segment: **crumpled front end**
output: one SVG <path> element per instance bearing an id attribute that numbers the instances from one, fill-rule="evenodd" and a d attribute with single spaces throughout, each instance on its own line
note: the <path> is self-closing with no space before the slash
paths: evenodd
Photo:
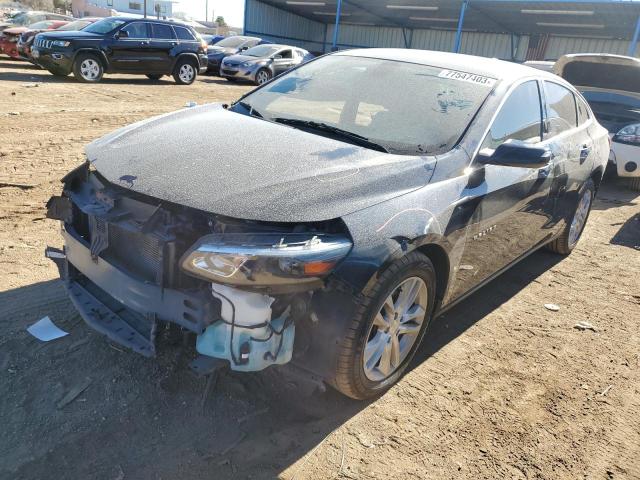
<path id="1" fill-rule="evenodd" d="M 63 194 L 49 199 L 47 217 L 62 221 L 63 251 L 48 247 L 46 255 L 58 265 L 62 279 L 73 303 L 86 323 L 112 340 L 145 356 L 156 354 L 156 333 L 171 323 L 197 335 L 196 348 L 200 354 L 228 361 L 232 370 L 257 372 L 271 365 L 288 363 L 293 355 L 297 323 L 310 322 L 310 304 L 314 291 L 323 287 L 323 278 L 349 250 L 351 242 L 326 230 L 338 228 L 334 223 L 315 225 L 272 225 L 225 218 L 150 198 L 109 183 L 86 164 L 65 176 Z"/>

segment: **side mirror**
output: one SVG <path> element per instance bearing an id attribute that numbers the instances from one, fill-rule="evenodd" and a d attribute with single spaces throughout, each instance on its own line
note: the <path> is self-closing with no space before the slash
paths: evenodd
<path id="1" fill-rule="evenodd" d="M 117 32 L 115 36 L 117 39 L 124 38 L 128 38 L 129 36 L 128 32 L 125 30 L 121 30 Z"/>
<path id="2" fill-rule="evenodd" d="M 548 149 L 537 147 L 521 142 L 502 143 L 494 152 L 488 149 L 481 150 L 477 158 L 479 163 L 484 164 L 524 168 L 541 168 L 547 165 L 552 158 L 552 152 Z"/>
<path id="3" fill-rule="evenodd" d="M 244 51 L 248 50 L 250 48 L 247 46 L 245 46 L 240 49 L 241 52 Z"/>
<path id="4" fill-rule="evenodd" d="M 283 58 L 282 55 L 276 55 L 272 58 L 275 60 L 278 60 Z"/>

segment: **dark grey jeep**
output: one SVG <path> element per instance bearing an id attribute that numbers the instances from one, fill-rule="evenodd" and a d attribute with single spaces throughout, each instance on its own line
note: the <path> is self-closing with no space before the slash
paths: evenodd
<path id="1" fill-rule="evenodd" d="M 50 200 L 48 217 L 63 221 L 64 250 L 48 249 L 48 256 L 55 260 L 74 304 L 88 325 L 141 354 L 154 356 L 158 329 L 170 324 L 195 333 L 198 354 L 225 362 L 234 371 L 255 371 L 290 362 L 356 399 L 378 394 L 400 379 L 433 318 L 541 246 L 569 255 L 581 236 L 609 154 L 608 136 L 581 95 L 570 84 L 548 73 L 496 60 L 414 50 L 369 49 L 337 53 L 316 59 L 263 85 L 231 105 L 206 105 L 143 121 L 112 133 L 86 147 L 87 163 L 65 176 L 63 194 Z"/>

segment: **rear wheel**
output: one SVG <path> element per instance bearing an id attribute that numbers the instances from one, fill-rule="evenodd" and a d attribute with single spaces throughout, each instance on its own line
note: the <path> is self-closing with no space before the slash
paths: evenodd
<path id="1" fill-rule="evenodd" d="M 570 221 L 566 226 L 561 236 L 556 239 L 547 245 L 547 249 L 555 253 L 566 255 L 570 254 L 577 244 L 584 230 L 591 209 L 595 191 L 593 180 L 589 180 L 580 189 L 578 203 L 575 211 Z"/>
<path id="2" fill-rule="evenodd" d="M 164 75 L 158 74 L 147 74 L 146 77 L 153 81 L 158 81 Z"/>
<path id="3" fill-rule="evenodd" d="M 192 84 L 195 80 L 197 76 L 197 70 L 195 66 L 194 61 L 190 59 L 182 59 L 178 61 L 175 67 L 173 76 L 176 83 L 182 85 L 188 85 Z"/>
<path id="4" fill-rule="evenodd" d="M 86 83 L 96 83 L 101 80 L 104 72 L 104 69 L 100 60 L 96 55 L 80 53 L 76 58 L 73 65 L 73 70 L 74 76 L 78 81 Z"/>
<path id="5" fill-rule="evenodd" d="M 368 293 L 362 295 L 355 317 L 352 321 L 339 348 L 338 363 L 333 382 L 334 387 L 346 395 L 358 399 L 364 399 L 381 394 L 400 379 L 415 354 L 430 320 L 435 300 L 435 271 L 429 258 L 418 252 L 413 252 L 390 265 L 379 277 L 377 282 Z"/>
<path id="6" fill-rule="evenodd" d="M 270 80 L 272 76 L 270 71 L 264 68 L 259 70 L 256 74 L 255 83 L 258 85 L 262 85 Z"/>
<path id="7" fill-rule="evenodd" d="M 630 178 L 628 184 L 630 189 L 634 190 L 635 191 L 640 191 L 640 177 Z"/>

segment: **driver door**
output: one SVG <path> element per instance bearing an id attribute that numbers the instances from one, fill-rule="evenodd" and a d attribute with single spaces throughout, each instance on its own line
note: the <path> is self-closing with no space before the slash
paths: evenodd
<path id="1" fill-rule="evenodd" d="M 464 194 L 472 199 L 467 204 L 475 205 L 468 229 L 466 242 L 456 275 L 453 298 L 463 294 L 511 263 L 552 235 L 546 227 L 552 218 L 553 204 L 550 198 L 554 164 L 553 160 L 544 168 L 528 168 L 494 165 L 474 165 L 483 180 L 469 186 Z M 538 147 L 547 148 L 543 138 L 543 120 L 542 97 L 539 82 L 534 79 L 521 84 L 514 89 L 501 107 L 481 145 L 480 151 L 484 155 L 490 155 L 500 144 L 508 142 L 523 142 Z"/>
<path id="2" fill-rule="evenodd" d="M 150 58 L 152 54 L 150 43 L 150 27 L 147 22 L 135 21 L 126 25 L 121 29 L 117 33 L 111 48 L 110 57 L 110 63 L 114 71 L 127 72 L 145 72 L 145 64 Z"/>
<path id="3" fill-rule="evenodd" d="M 284 49 L 277 53 L 274 57 L 273 67 L 274 69 L 274 75 L 278 75 L 285 72 L 290 69 L 294 66 L 294 60 L 293 53 L 292 49 Z"/>

